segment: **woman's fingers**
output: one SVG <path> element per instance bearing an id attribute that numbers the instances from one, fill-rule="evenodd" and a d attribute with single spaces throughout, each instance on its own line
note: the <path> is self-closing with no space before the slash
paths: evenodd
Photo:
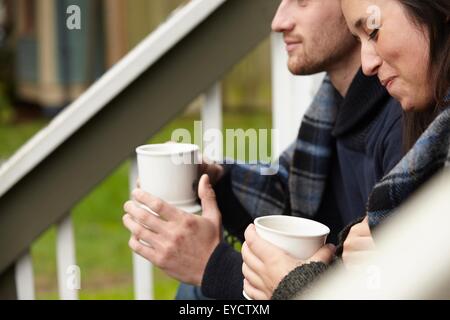
<path id="1" fill-rule="evenodd" d="M 347 251 L 370 251 L 375 249 L 375 245 L 372 237 L 367 237 L 357 236 L 355 237 L 348 237 L 347 239 L 344 243 L 344 252 Z"/>
<path id="2" fill-rule="evenodd" d="M 265 285 L 263 279 L 255 272 L 245 263 L 243 263 L 242 267 L 242 271 L 245 278 L 253 287 L 260 290 L 265 291 Z"/>
<path id="3" fill-rule="evenodd" d="M 368 216 L 366 216 L 366 217 L 363 221 L 359 223 L 354 225 L 351 229 L 349 233 L 349 236 L 371 236 L 371 233 L 368 222 Z"/>
<path id="4" fill-rule="evenodd" d="M 243 259 L 244 263 L 250 268 L 255 271 L 255 272 L 260 273 L 264 272 L 265 268 L 264 263 L 256 257 L 253 253 L 249 248 L 246 241 L 242 246 L 241 252 Z"/>
<path id="5" fill-rule="evenodd" d="M 254 256 L 256 256 L 259 260 L 265 264 L 269 264 L 272 263 L 274 257 L 280 255 L 284 255 L 286 252 L 263 239 L 257 234 L 255 226 L 252 224 L 247 227 L 245 234 L 245 241 L 248 247 Z"/>
<path id="6" fill-rule="evenodd" d="M 255 300 L 269 300 L 270 298 L 263 292 L 255 288 L 245 279 L 244 280 L 244 290 L 247 295 L 251 298 Z"/>
<path id="7" fill-rule="evenodd" d="M 332 262 L 336 248 L 333 244 L 326 244 L 317 251 L 309 260 L 309 261 L 316 262 L 322 262 L 326 264 L 330 264 Z"/>

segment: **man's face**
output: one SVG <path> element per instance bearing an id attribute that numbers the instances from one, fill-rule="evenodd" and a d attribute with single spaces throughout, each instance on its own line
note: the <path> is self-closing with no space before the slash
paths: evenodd
<path id="1" fill-rule="evenodd" d="M 358 44 L 349 31 L 341 10 L 340 0 L 282 0 L 272 23 L 272 29 L 276 32 L 283 33 L 289 58 L 288 63 L 288 68 L 293 74 L 300 75 L 308 75 L 324 71 L 329 71 L 333 66 L 337 65 L 347 56 L 353 53 L 354 50 L 359 50 Z"/>

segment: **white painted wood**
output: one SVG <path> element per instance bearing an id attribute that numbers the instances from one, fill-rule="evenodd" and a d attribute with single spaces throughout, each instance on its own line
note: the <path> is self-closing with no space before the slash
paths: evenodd
<path id="1" fill-rule="evenodd" d="M 153 270 L 152 265 L 150 262 L 134 252 L 132 253 L 133 267 L 134 290 L 135 300 L 154 300 L 154 287 Z M 130 172 L 129 176 L 130 196 L 132 191 L 136 188 L 138 175 L 137 160 L 135 156 L 131 162 Z"/>
<path id="2" fill-rule="evenodd" d="M 448 249 L 450 241 L 449 227 L 450 223 L 450 202 L 449 198 L 450 190 L 450 170 L 447 169 L 435 178 L 414 196 L 383 224 L 378 227 L 376 238 L 376 250 L 363 261 L 359 268 L 353 268 L 352 272 L 348 272 L 344 267 L 340 267 L 322 278 L 312 290 L 308 290 L 308 295 L 302 298 L 313 299 L 352 299 L 384 299 L 388 300 L 395 299 L 418 300 L 427 299 L 450 299 L 450 253 Z"/>
<path id="3" fill-rule="evenodd" d="M 210 160 L 221 162 L 223 161 L 223 131 L 222 133 L 223 125 L 222 100 L 222 94 L 221 83 L 216 83 L 205 95 L 205 100 L 201 114 L 203 126 L 203 154 Z"/>
<path id="4" fill-rule="evenodd" d="M 13 155 L 0 169 L 0 197 L 4 194 L 16 183 L 91 118 L 133 81 L 153 64 L 185 36 L 227 0 L 192 0 L 174 14 L 154 32 L 147 37 L 134 49 L 103 76 L 82 95 L 51 122 L 47 127 L 43 129 Z"/>
<path id="5" fill-rule="evenodd" d="M 59 294 L 61 300 L 78 300 L 78 291 L 80 289 L 80 271 L 76 263 L 76 259 L 74 235 L 72 220 L 71 216 L 69 215 L 57 225 L 56 253 L 57 257 L 57 270 Z"/>
<path id="6" fill-rule="evenodd" d="M 15 270 L 15 279 L 17 291 L 17 296 L 18 300 L 35 300 L 35 293 L 34 280 L 32 259 L 31 252 L 28 252 L 20 258 L 16 263 Z"/>
<path id="7" fill-rule="evenodd" d="M 273 121 L 273 128 L 277 130 L 278 139 L 272 139 L 273 154 L 278 155 L 286 149 L 296 139 L 302 118 L 305 112 L 311 103 L 325 75 L 324 73 L 310 76 L 295 76 L 290 73 L 287 67 L 287 62 L 288 58 L 282 35 L 278 33 L 272 33 L 271 38 L 272 63 Z"/>
<path id="8" fill-rule="evenodd" d="M 153 272 L 152 265 L 150 262 L 134 252 L 132 253 L 133 265 L 134 288 L 135 300 L 154 300 L 153 277 Z"/>

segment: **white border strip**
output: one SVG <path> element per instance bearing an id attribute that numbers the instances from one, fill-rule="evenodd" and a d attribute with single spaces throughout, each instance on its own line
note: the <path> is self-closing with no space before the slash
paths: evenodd
<path id="1" fill-rule="evenodd" d="M 324 275 L 312 289 L 308 291 L 304 299 L 370 300 L 377 299 L 389 300 L 396 299 L 450 299 L 450 253 L 448 249 L 450 241 L 450 201 L 448 196 L 450 192 L 450 170 L 447 169 L 436 177 L 380 226 L 375 240 L 376 248 L 372 255 L 368 255 L 361 265 L 354 268 L 350 271 L 341 266 Z"/>
<path id="2" fill-rule="evenodd" d="M 5 194 L 13 186 L 98 112 L 161 57 L 227 0 L 192 0 L 183 7 L 179 9 L 164 23 L 154 32 L 145 39 L 134 49 L 94 84 L 80 97 L 21 148 L 5 163 L 0 168 L 0 196 Z"/>

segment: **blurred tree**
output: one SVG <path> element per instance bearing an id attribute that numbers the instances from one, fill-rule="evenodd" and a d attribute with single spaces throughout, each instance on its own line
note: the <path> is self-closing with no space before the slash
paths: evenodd
<path id="1" fill-rule="evenodd" d="M 255 109 L 266 110 L 270 110 L 271 102 L 271 80 L 270 41 L 268 39 L 262 43 L 238 64 L 231 71 L 224 79 L 224 105 L 231 111 L 250 111 Z"/>

